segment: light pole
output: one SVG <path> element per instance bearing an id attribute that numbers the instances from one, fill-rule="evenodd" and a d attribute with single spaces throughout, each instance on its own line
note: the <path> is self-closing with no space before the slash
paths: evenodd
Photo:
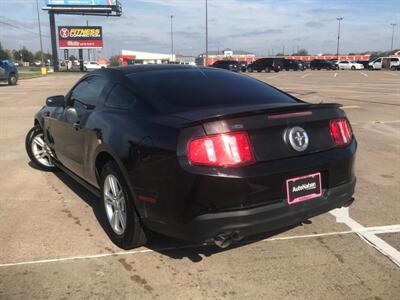
<path id="1" fill-rule="evenodd" d="M 395 26 L 398 24 L 393 23 L 389 24 L 392 26 L 392 31 L 391 46 L 390 51 L 394 50 L 393 49 L 394 36 Z"/>
<path id="2" fill-rule="evenodd" d="M 338 30 L 337 45 L 337 59 L 339 62 L 339 51 L 340 35 L 340 28 L 341 22 L 343 19 L 343 17 L 339 17 L 335 18 L 338 20 Z"/>
<path id="3" fill-rule="evenodd" d="M 171 21 L 171 62 L 175 61 L 174 60 L 174 51 L 173 36 L 173 17 L 175 16 L 171 15 L 170 17 Z"/>
<path id="4" fill-rule="evenodd" d="M 40 43 L 41 57 L 41 61 L 42 67 L 44 62 L 43 47 L 42 39 L 41 26 L 40 17 L 39 13 L 39 9 L 38 0 L 36 0 L 37 15 L 38 21 L 39 37 Z"/>
<path id="5" fill-rule="evenodd" d="M 206 42 L 206 51 L 205 55 L 206 59 L 204 65 L 207 66 L 208 64 L 208 2 L 209 1 L 205 0 L 205 14 L 206 30 L 206 38 L 205 36 Z"/>

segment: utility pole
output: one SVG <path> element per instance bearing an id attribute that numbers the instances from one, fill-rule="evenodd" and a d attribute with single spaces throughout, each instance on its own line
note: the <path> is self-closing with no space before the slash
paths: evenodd
<path id="1" fill-rule="evenodd" d="M 174 50 L 173 35 L 173 17 L 175 16 L 171 15 L 170 17 L 171 21 L 171 62 L 175 61 L 174 60 Z"/>
<path id="2" fill-rule="evenodd" d="M 395 26 L 398 24 L 393 23 L 389 24 L 392 26 L 392 31 L 391 46 L 390 51 L 394 50 L 393 49 L 394 36 Z"/>
<path id="3" fill-rule="evenodd" d="M 88 53 L 87 51 L 88 55 L 88 60 L 90 63 L 91 60 L 90 49 L 87 49 Z M 88 20 L 86 20 L 86 25 L 88 28 L 89 25 Z"/>
<path id="4" fill-rule="evenodd" d="M 205 0 L 205 14 L 206 30 L 206 54 L 205 52 L 206 59 L 204 65 L 207 66 L 208 64 L 208 2 L 209 1 Z"/>
<path id="5" fill-rule="evenodd" d="M 39 13 L 39 9 L 38 0 L 36 0 L 37 16 L 38 20 L 39 36 L 40 43 L 41 57 L 41 65 L 43 66 L 44 61 L 43 48 L 42 38 L 41 27 L 40 17 Z"/>
<path id="6" fill-rule="evenodd" d="M 339 17 L 335 18 L 338 20 L 338 31 L 337 46 L 337 59 L 339 62 L 339 52 L 340 36 L 340 28 L 341 22 L 343 19 L 343 17 Z"/>

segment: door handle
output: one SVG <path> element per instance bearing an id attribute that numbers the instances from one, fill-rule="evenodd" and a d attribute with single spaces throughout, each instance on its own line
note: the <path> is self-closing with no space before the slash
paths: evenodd
<path id="1" fill-rule="evenodd" d="M 75 130 L 77 130 L 81 129 L 81 126 L 79 122 L 75 122 L 77 123 L 73 123 L 72 126 L 73 126 Z"/>

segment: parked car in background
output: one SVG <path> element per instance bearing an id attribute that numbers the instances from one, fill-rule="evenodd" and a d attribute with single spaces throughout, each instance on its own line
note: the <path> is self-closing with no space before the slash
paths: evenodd
<path id="1" fill-rule="evenodd" d="M 355 62 L 361 64 L 364 66 L 364 69 L 368 69 L 369 65 L 369 61 L 363 60 L 359 60 Z"/>
<path id="2" fill-rule="evenodd" d="M 145 245 L 152 231 L 198 243 L 213 243 L 223 248 L 246 237 L 265 233 L 295 225 L 328 211 L 351 204 L 356 182 L 354 165 L 357 143 L 346 115 L 338 103 L 307 103 L 251 77 L 219 69 L 166 64 L 162 65 L 143 65 L 97 70 L 82 77 L 67 94 L 50 97 L 35 116 L 33 127 L 26 136 L 25 145 L 32 164 L 45 171 L 63 170 L 100 199 L 98 206 L 104 228 L 113 242 L 124 250 Z"/>
<path id="3" fill-rule="evenodd" d="M 356 62 L 354 61 L 340 61 L 337 63 L 338 69 L 343 70 L 359 70 L 364 69 L 364 65 Z"/>
<path id="4" fill-rule="evenodd" d="M 316 59 L 310 62 L 310 69 L 313 70 L 319 70 L 323 69 L 330 70 L 336 70 L 337 68 L 335 61 L 324 60 L 320 59 Z"/>
<path id="5" fill-rule="evenodd" d="M 215 62 L 210 66 L 216 68 L 224 69 L 236 72 L 240 71 L 240 67 L 238 62 L 237 61 L 229 60 L 220 60 Z"/>
<path id="6" fill-rule="evenodd" d="M 256 72 L 266 71 L 264 72 L 269 72 L 273 71 L 278 72 L 282 70 L 283 68 L 283 59 L 281 58 L 261 58 L 248 65 L 247 70 L 249 72 L 258 71 Z"/>
<path id="7" fill-rule="evenodd" d="M 238 61 L 239 67 L 240 67 L 240 71 L 245 72 L 246 72 L 248 64 L 248 62 L 246 61 Z"/>
<path id="8" fill-rule="evenodd" d="M 108 66 L 104 64 L 99 64 L 98 62 L 94 61 L 90 61 L 88 62 L 84 62 L 84 70 L 87 71 L 95 70 L 105 68 Z"/>
<path id="9" fill-rule="evenodd" d="M 400 57 L 391 57 L 389 58 L 390 60 L 390 69 L 393 71 L 399 68 L 400 66 Z"/>
<path id="10" fill-rule="evenodd" d="M 310 61 L 301 61 L 305 69 L 310 69 Z"/>
<path id="11" fill-rule="evenodd" d="M 374 60 L 370 62 L 369 63 L 368 69 L 371 70 L 381 70 L 382 68 L 382 60 L 383 58 L 381 57 L 379 57 Z"/>
<path id="12" fill-rule="evenodd" d="M 396 70 L 399 65 L 400 67 L 400 58 L 398 57 L 379 57 L 369 63 L 369 69 L 372 70 L 378 70 L 385 69 Z"/>
<path id="13" fill-rule="evenodd" d="M 307 68 L 303 65 L 303 62 L 298 60 L 283 59 L 283 69 L 285 69 L 287 71 L 292 70 L 296 71 L 300 70 L 303 71 Z"/>
<path id="14" fill-rule="evenodd" d="M 0 60 L 0 82 L 4 81 L 8 82 L 9 85 L 16 85 L 18 80 L 18 72 L 17 68 L 14 63 L 10 60 Z"/>

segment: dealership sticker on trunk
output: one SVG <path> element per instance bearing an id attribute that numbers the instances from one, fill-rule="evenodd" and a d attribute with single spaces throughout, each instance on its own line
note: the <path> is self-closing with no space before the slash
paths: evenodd
<path id="1" fill-rule="evenodd" d="M 316 173 L 308 175 L 294 178 L 286 180 L 287 198 L 289 204 L 297 203 L 319 197 L 322 195 L 321 177 L 321 173 Z"/>

